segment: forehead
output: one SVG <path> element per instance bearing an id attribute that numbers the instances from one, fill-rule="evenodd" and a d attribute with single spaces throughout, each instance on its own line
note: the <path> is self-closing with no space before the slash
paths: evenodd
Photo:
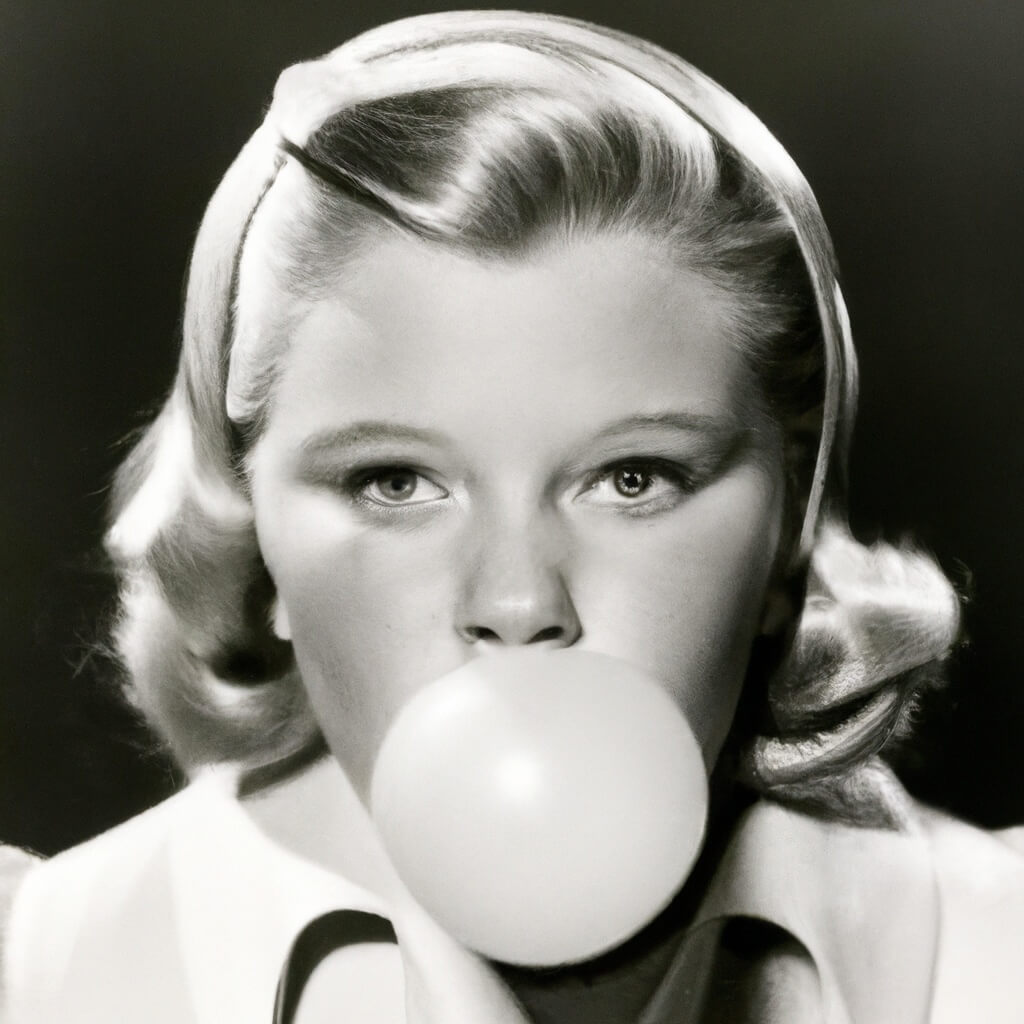
<path id="1" fill-rule="evenodd" d="M 603 418 L 677 411 L 745 418 L 752 406 L 744 362 L 732 337 L 733 302 L 720 288 L 668 258 L 663 247 L 637 236 L 602 236 L 547 244 L 528 258 L 504 261 L 473 259 L 432 243 L 395 237 L 370 245 L 311 308 L 292 336 L 270 419 L 293 431 L 318 429 L 326 418 L 421 420 L 454 427 L 495 422 L 521 436 L 535 426 L 541 435 L 552 428 L 586 430 Z"/>

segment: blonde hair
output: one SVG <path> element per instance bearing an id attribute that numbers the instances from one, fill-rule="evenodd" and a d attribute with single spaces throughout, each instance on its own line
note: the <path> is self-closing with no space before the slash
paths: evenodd
<path id="1" fill-rule="evenodd" d="M 957 600 L 933 562 L 906 549 L 860 547 L 842 526 L 846 457 L 856 397 L 856 366 L 830 240 L 810 188 L 781 146 L 747 108 L 684 61 L 632 37 L 568 19 L 508 12 L 465 12 L 406 19 L 362 35 L 320 60 L 294 66 L 282 74 L 266 119 L 229 170 L 206 212 L 192 257 L 179 373 L 164 408 L 118 475 L 108 547 L 124 579 L 118 643 L 130 676 L 129 693 L 186 766 L 226 759 L 272 775 L 320 749 L 319 736 L 287 646 L 268 627 L 273 588 L 258 553 L 244 467 L 245 454 L 263 424 L 293 317 L 381 230 L 401 230 L 486 259 L 520 258 L 555 234 L 640 229 L 662 240 L 674 255 L 728 291 L 736 310 L 733 332 L 769 409 L 786 430 L 794 588 L 809 587 L 788 651 L 766 686 L 754 736 L 747 737 L 739 773 L 755 789 L 855 819 L 893 817 L 875 758 L 905 728 L 915 696 L 946 656 L 958 630 Z"/>

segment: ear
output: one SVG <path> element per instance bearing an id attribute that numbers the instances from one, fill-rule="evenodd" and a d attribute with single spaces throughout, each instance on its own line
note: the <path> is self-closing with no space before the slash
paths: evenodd
<path id="1" fill-rule="evenodd" d="M 290 622 L 288 614 L 284 604 L 279 595 L 277 595 L 274 600 L 271 616 L 271 623 L 273 631 L 278 638 L 286 642 L 292 640 Z"/>

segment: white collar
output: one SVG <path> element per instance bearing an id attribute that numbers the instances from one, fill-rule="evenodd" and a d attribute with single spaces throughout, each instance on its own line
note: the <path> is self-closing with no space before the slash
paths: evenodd
<path id="1" fill-rule="evenodd" d="M 275 983 L 293 939 L 308 921 L 331 909 L 359 909 L 390 918 L 398 935 L 404 973 L 408 1024 L 527 1024 L 527 1020 L 502 982 L 483 960 L 462 948 L 433 923 L 404 893 L 377 841 L 368 817 L 338 766 L 326 760 L 295 779 L 244 801 L 236 799 L 233 773 L 213 771 L 193 783 L 192 813 L 186 828 L 176 831 L 171 850 L 172 885 L 176 888 L 181 951 L 200 1024 L 239 1020 L 270 1022 Z M 227 869 L 209 872 L 210 857 Z M 230 953 L 243 950 L 246 960 Z M 262 979 L 254 992 L 252 978 Z"/>
<path id="2" fill-rule="evenodd" d="M 296 778 L 257 796 L 238 801 L 232 774 L 217 771 L 194 783 L 193 819 L 175 835 L 171 854 L 186 969 L 202 1022 L 268 1018 L 274 986 L 292 939 L 309 920 L 330 909 L 360 909 L 390 917 L 398 934 L 404 971 L 408 1024 L 526 1024 L 526 1018 L 507 988 L 487 963 L 454 942 L 413 904 L 395 877 L 362 804 L 334 760 L 324 760 Z M 915 832 L 885 832 L 826 824 L 764 802 L 751 809 L 740 821 L 693 926 L 736 914 L 778 923 L 805 944 L 818 969 L 828 1024 L 859 1022 L 912 1024 L 928 1019 L 939 924 L 938 898 L 927 838 Z M 686 988 L 681 956 L 666 976 L 642 1021 L 656 1024 Z M 213 874 L 204 869 L 212 858 L 231 869 Z M 251 1017 L 239 1012 L 239 996 L 252 1002 Z M 224 954 L 245 949 L 248 963 Z M 257 975 L 266 990 L 249 991 Z"/>
<path id="3" fill-rule="evenodd" d="M 782 927 L 802 943 L 814 961 L 820 982 L 825 1024 L 922 1024 L 930 1019 L 940 921 L 939 897 L 928 836 L 912 826 L 902 832 L 850 827 L 823 822 L 769 802 L 754 805 L 740 820 L 690 930 L 690 935 L 711 922 L 737 916 L 766 920 Z M 654 1024 L 693 982 L 671 968 L 641 1024 Z M 680 954 L 675 965 L 685 964 Z"/>

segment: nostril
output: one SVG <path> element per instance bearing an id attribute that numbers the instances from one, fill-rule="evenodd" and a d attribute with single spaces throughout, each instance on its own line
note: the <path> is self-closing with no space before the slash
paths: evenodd
<path id="1" fill-rule="evenodd" d="M 486 627 L 476 626 L 466 627 L 465 634 L 473 641 L 496 641 L 500 640 L 499 635 L 493 630 Z"/>
<path id="2" fill-rule="evenodd" d="M 551 626 L 541 630 L 530 639 L 529 643 L 539 643 L 551 640 L 559 640 L 564 636 L 565 632 L 561 626 Z"/>
<path id="3" fill-rule="evenodd" d="M 462 630 L 463 636 L 472 642 L 479 642 L 496 643 L 517 642 L 515 636 L 507 640 L 500 633 L 490 628 L 482 626 L 470 626 Z M 524 642 L 530 644 L 561 640 L 566 634 L 565 628 L 554 625 L 541 630 Z"/>

